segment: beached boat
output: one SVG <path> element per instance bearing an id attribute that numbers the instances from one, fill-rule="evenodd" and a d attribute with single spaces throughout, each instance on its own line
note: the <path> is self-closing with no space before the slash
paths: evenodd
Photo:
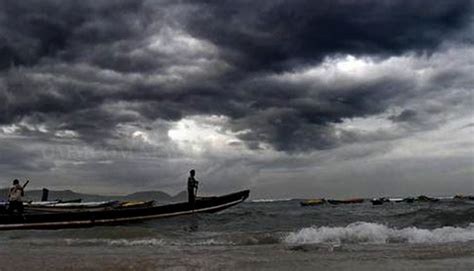
<path id="1" fill-rule="evenodd" d="M 48 212 L 44 213 L 38 212 L 26 212 L 21 215 L 0 214 L 0 230 L 31 229 L 54 229 L 76 227 L 86 227 L 109 224 L 117 224 L 152 219 L 154 219 L 208 212 L 210 213 L 219 211 L 240 203 L 248 198 L 250 191 L 246 190 L 218 197 L 207 197 L 199 198 L 192 204 L 187 202 L 151 207 L 127 208 L 114 208 L 106 210 L 92 211 L 89 210 L 77 212 Z"/>

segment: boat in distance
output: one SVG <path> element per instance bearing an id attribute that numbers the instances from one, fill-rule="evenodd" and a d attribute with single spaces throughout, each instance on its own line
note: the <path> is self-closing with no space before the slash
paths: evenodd
<path id="1" fill-rule="evenodd" d="M 301 206 L 312 206 L 321 205 L 326 203 L 326 200 L 321 198 L 322 199 L 310 199 L 302 201 L 300 203 Z"/>
<path id="2" fill-rule="evenodd" d="M 327 202 L 331 204 L 357 204 L 365 202 L 363 198 L 353 198 L 351 199 L 338 200 L 332 199 L 328 199 Z"/>
<path id="3" fill-rule="evenodd" d="M 37 212 L 18 214 L 0 214 L 0 230 L 35 229 L 53 229 L 98 226 L 96 225 L 118 224 L 130 222 L 186 215 L 197 213 L 211 213 L 220 211 L 245 201 L 249 196 L 250 190 L 245 190 L 221 196 L 197 198 L 194 203 L 185 202 L 151 207 L 122 208 L 93 211 L 69 212 L 61 212 L 45 213 Z"/>

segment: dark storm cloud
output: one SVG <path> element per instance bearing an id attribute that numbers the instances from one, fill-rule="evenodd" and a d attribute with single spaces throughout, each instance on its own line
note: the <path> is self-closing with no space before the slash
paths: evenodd
<path id="1" fill-rule="evenodd" d="M 426 1 L 367 1 L 337 1 L 327 0 L 321 1 L 297 0 L 295 1 L 212 1 L 199 5 L 198 11 L 189 16 L 187 22 L 191 33 L 208 39 L 223 49 L 227 58 L 238 67 L 254 70 L 285 69 L 299 62 L 316 62 L 329 54 L 376 54 L 387 55 L 398 54 L 409 51 L 432 51 L 441 43 L 466 25 L 472 18 L 473 1 L 467 0 L 438 2 Z"/>
<path id="2" fill-rule="evenodd" d="M 16 123 L 27 117 L 36 123 L 47 123 L 52 129 L 77 131 L 86 142 L 101 142 L 121 136 L 115 130 L 117 124 L 151 122 L 157 119 L 176 121 L 191 115 L 224 115 L 230 118 L 228 129 L 244 132 L 238 135 L 250 148 L 259 149 L 265 144 L 282 151 L 301 151 L 332 148 L 348 140 L 338 134 L 333 125 L 342 122 L 344 118 L 365 117 L 383 112 L 392 104 L 401 104 L 415 96 L 416 82 L 393 74 L 365 82 L 331 86 L 321 84 L 290 83 L 270 77 L 321 63 L 326 58 L 346 55 L 370 56 L 380 60 L 413 52 L 417 55 L 436 52 L 441 44 L 450 41 L 456 43 L 472 22 L 473 2 L 466 0 L 438 2 L 424 1 L 198 1 L 183 2 L 119 0 L 115 1 L 7 1 L 0 3 L 0 100 L 0 124 Z M 450 87 L 459 75 L 455 70 L 435 79 L 438 86 Z M 157 49 L 149 48 L 155 37 L 158 41 Z M 403 120 L 403 113 L 392 120 Z"/>
<path id="3" fill-rule="evenodd" d="M 0 35 L 1 68 L 6 68 L 12 65 L 25 65 L 29 66 L 37 64 L 43 58 L 48 57 L 68 59 L 78 57 L 70 54 L 70 49 L 81 44 L 88 44 L 93 45 L 104 44 L 122 39 L 127 39 L 137 34 L 130 23 L 130 19 L 136 20 L 144 17 L 139 14 L 142 1 L 132 1 L 128 0 L 100 2 L 96 1 L 66 2 L 52 0 L 42 1 L 17 1 L 7 0 L 0 3 L 0 16 L 1 20 Z"/>

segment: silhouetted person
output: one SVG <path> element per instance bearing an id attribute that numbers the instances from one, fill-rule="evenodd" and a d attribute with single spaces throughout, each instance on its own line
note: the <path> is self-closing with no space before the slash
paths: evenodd
<path id="1" fill-rule="evenodd" d="M 23 214 L 23 205 L 22 198 L 24 195 L 24 189 L 28 183 L 30 181 L 28 181 L 22 186 L 20 185 L 18 180 L 16 178 L 13 182 L 13 186 L 10 188 L 8 196 L 9 206 L 9 211 L 12 215 L 16 210 L 19 214 Z"/>
<path id="2" fill-rule="evenodd" d="M 193 168 L 190 172 L 190 177 L 189 175 L 187 184 L 188 198 L 188 202 L 194 206 L 194 204 L 197 192 L 198 186 L 198 182 L 195 178 L 195 171 Z"/>

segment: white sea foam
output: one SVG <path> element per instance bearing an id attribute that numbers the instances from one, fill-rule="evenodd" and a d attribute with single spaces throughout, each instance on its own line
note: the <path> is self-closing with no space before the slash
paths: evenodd
<path id="1" fill-rule="evenodd" d="M 64 239 L 67 245 L 95 245 L 99 244 L 103 245 L 120 246 L 161 246 L 167 243 L 162 239 L 151 238 L 149 239 L 102 239 L 96 238 L 98 239 Z"/>
<path id="2" fill-rule="evenodd" d="M 158 239 L 152 238 L 150 239 L 145 239 L 131 240 L 123 239 L 113 240 L 109 240 L 108 239 L 107 244 L 114 246 L 162 246 L 166 244 L 166 242 L 162 239 Z"/>
<path id="3" fill-rule="evenodd" d="M 190 242 L 174 240 L 167 240 L 154 238 L 146 239 L 108 239 L 95 238 L 91 239 L 64 239 L 65 243 L 70 246 L 79 246 L 83 245 L 88 246 L 92 245 L 121 246 L 129 247 L 130 246 L 180 246 L 184 245 L 195 246 L 202 246 L 225 245 L 231 245 L 234 243 L 226 241 L 213 239 L 208 239 L 198 240 Z M 48 241 L 43 241 L 43 243 Z"/>
<path id="4" fill-rule="evenodd" d="M 304 228 L 298 231 L 290 233 L 284 237 L 283 241 L 288 244 L 306 244 L 329 243 L 369 243 L 374 244 L 397 243 L 436 243 L 459 242 L 474 241 L 474 222 L 465 228 L 455 227 L 443 227 L 430 230 L 413 227 L 399 229 L 391 228 L 381 224 L 361 222 L 356 222 L 344 227 L 312 227 Z"/>

